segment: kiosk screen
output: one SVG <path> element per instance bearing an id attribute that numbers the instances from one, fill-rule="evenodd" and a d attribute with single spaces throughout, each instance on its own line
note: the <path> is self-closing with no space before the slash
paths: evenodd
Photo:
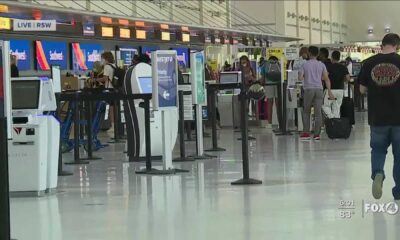
<path id="1" fill-rule="evenodd" d="M 152 77 L 140 77 L 138 78 L 141 90 L 141 93 L 144 94 L 148 93 L 152 93 Z"/>
<path id="2" fill-rule="evenodd" d="M 11 82 L 12 94 L 12 107 L 14 110 L 25 109 L 37 109 L 39 106 L 40 84 L 40 80 L 17 80 Z"/>
<path id="3" fill-rule="evenodd" d="M 220 83 L 223 84 L 239 83 L 239 74 L 234 72 L 230 73 L 221 73 L 220 76 Z"/>

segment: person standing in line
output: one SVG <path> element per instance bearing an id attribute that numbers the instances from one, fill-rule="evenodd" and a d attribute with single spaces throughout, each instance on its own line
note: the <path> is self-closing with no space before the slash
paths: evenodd
<path id="1" fill-rule="evenodd" d="M 329 50 L 326 48 L 320 48 L 319 53 L 318 60 L 322 62 L 326 67 L 327 69 L 332 63 L 330 58 L 329 60 Z"/>
<path id="2" fill-rule="evenodd" d="M 113 54 L 111 52 L 107 51 L 108 52 L 103 52 L 101 55 L 103 67 L 103 77 L 99 81 L 103 83 L 106 88 L 113 88 L 112 81 L 114 77 L 114 72 L 116 68 L 116 66 Z M 110 102 L 109 114 L 111 123 L 111 129 L 110 127 L 111 133 L 114 129 L 113 124 L 115 124 L 114 121 L 114 103 Z"/>
<path id="3" fill-rule="evenodd" d="M 339 63 L 340 59 L 340 52 L 335 50 L 332 54 L 332 64 L 329 65 L 327 69 L 331 83 L 332 94 L 334 95 L 334 100 L 330 100 L 328 94 L 325 94 L 323 109 L 328 118 L 340 118 L 340 108 L 342 104 L 344 93 L 345 81 L 348 82 L 350 81 L 350 76 L 348 71 L 346 67 Z"/>
<path id="4" fill-rule="evenodd" d="M 324 80 L 328 95 L 330 99 L 334 99 L 331 89 L 331 85 L 327 70 L 324 64 L 316 59 L 319 53 L 318 48 L 314 46 L 309 46 L 309 53 L 310 59 L 306 62 L 303 65 L 299 72 L 299 80 L 303 81 L 304 95 L 303 120 L 303 125 L 304 127 L 303 132 L 300 136 L 301 140 L 311 140 L 310 129 L 310 124 L 311 108 L 314 107 L 315 124 L 314 129 L 314 134 L 313 139 L 319 142 L 322 123 L 322 107 L 324 95 L 322 83 L 321 79 Z"/>
<path id="5" fill-rule="evenodd" d="M 350 75 L 352 76 L 353 74 L 353 69 L 352 71 L 353 67 L 352 59 L 351 57 L 347 57 L 345 60 L 346 62 L 346 66 Z"/>
<path id="6" fill-rule="evenodd" d="M 371 157 L 372 178 L 373 182 L 372 187 L 372 194 L 375 199 L 380 199 L 382 195 L 383 182 L 385 178 L 384 166 L 388 147 L 392 144 L 392 152 L 394 157 L 393 174 L 395 185 L 391 191 L 395 200 L 400 200 L 400 113 L 399 109 L 400 103 L 400 56 L 396 53 L 400 46 L 400 39 L 399 35 L 392 33 L 385 35 L 382 41 L 382 52 L 365 60 L 358 77 L 361 94 L 365 94 L 368 90 L 368 121 L 371 133 L 370 137 Z"/>
<path id="7" fill-rule="evenodd" d="M 10 56 L 11 72 L 11 76 L 12 78 L 16 78 L 19 77 L 19 70 L 17 66 L 17 62 L 18 60 L 16 55 L 12 55 Z"/>

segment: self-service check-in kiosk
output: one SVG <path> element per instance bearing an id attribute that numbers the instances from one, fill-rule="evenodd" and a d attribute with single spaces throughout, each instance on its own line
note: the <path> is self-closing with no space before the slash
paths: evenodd
<path id="1" fill-rule="evenodd" d="M 132 69 L 128 70 L 127 77 L 131 74 L 130 78 L 131 90 L 133 94 L 139 94 L 152 93 L 152 69 L 150 65 L 143 63 L 139 63 Z M 151 129 L 151 151 L 153 156 L 162 156 L 163 143 L 162 140 L 162 132 L 161 111 L 152 111 L 150 119 L 151 123 L 150 125 Z M 145 157 L 145 126 L 144 109 L 139 106 L 140 100 L 136 100 L 135 103 L 137 120 L 139 125 L 134 127 L 134 131 L 139 131 L 140 152 L 139 150 L 140 157 Z M 171 140 L 170 143 L 172 144 L 171 148 L 172 150 L 176 143 L 178 128 L 178 118 L 177 114 L 169 114 L 170 123 L 171 123 L 167 130 L 170 131 Z M 128 104 L 128 112 L 133 112 L 129 110 L 129 108 L 133 107 Z M 128 122 L 130 118 L 133 121 L 134 117 L 133 115 L 133 119 L 129 117 L 127 119 Z"/>
<path id="2" fill-rule="evenodd" d="M 14 134 L 12 140 L 9 140 L 9 166 L 10 192 L 36 192 L 41 193 L 47 190 L 51 190 L 57 187 L 57 176 L 60 134 L 60 123 L 51 115 L 44 115 L 44 112 L 56 110 L 56 101 L 53 86 L 51 79 L 34 77 L 32 78 L 13 78 L 11 84 L 12 91 L 13 125 Z"/>
<path id="3" fill-rule="evenodd" d="M 222 127 L 240 127 L 240 106 L 239 97 L 240 89 L 232 89 L 228 90 L 222 90 L 218 95 L 218 101 L 217 105 L 220 113 L 220 123 Z M 221 84 L 240 83 L 242 79 L 241 72 L 220 72 L 220 78 L 219 83 Z"/>

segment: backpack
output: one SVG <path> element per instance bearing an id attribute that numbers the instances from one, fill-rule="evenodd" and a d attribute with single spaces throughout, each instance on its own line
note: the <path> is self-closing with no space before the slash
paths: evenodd
<path id="1" fill-rule="evenodd" d="M 124 81 L 126 71 L 123 69 L 119 67 L 115 67 L 114 65 L 110 64 L 109 64 L 113 69 L 114 71 L 113 75 L 113 79 L 111 79 L 111 83 L 114 88 L 118 89 L 122 88 Z"/>
<path id="2" fill-rule="evenodd" d="M 266 76 L 267 80 L 275 82 L 280 82 L 281 80 L 281 68 L 279 62 L 272 60 L 268 60 L 266 64 L 267 64 L 266 70 Z"/>

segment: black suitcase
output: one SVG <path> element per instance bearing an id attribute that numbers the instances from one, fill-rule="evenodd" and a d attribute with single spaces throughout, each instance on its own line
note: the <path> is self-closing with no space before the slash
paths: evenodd
<path id="1" fill-rule="evenodd" d="M 355 124 L 355 108 L 354 101 L 351 97 L 350 90 L 350 84 L 348 84 L 348 97 L 344 97 L 342 103 L 340 110 L 341 119 L 342 118 L 347 118 L 352 126 L 353 125 Z"/>
<path id="2" fill-rule="evenodd" d="M 350 123 L 348 118 L 332 118 L 330 119 L 326 119 L 325 122 L 325 129 L 327 134 L 330 139 L 348 139 L 351 133 L 352 126 Z"/>

